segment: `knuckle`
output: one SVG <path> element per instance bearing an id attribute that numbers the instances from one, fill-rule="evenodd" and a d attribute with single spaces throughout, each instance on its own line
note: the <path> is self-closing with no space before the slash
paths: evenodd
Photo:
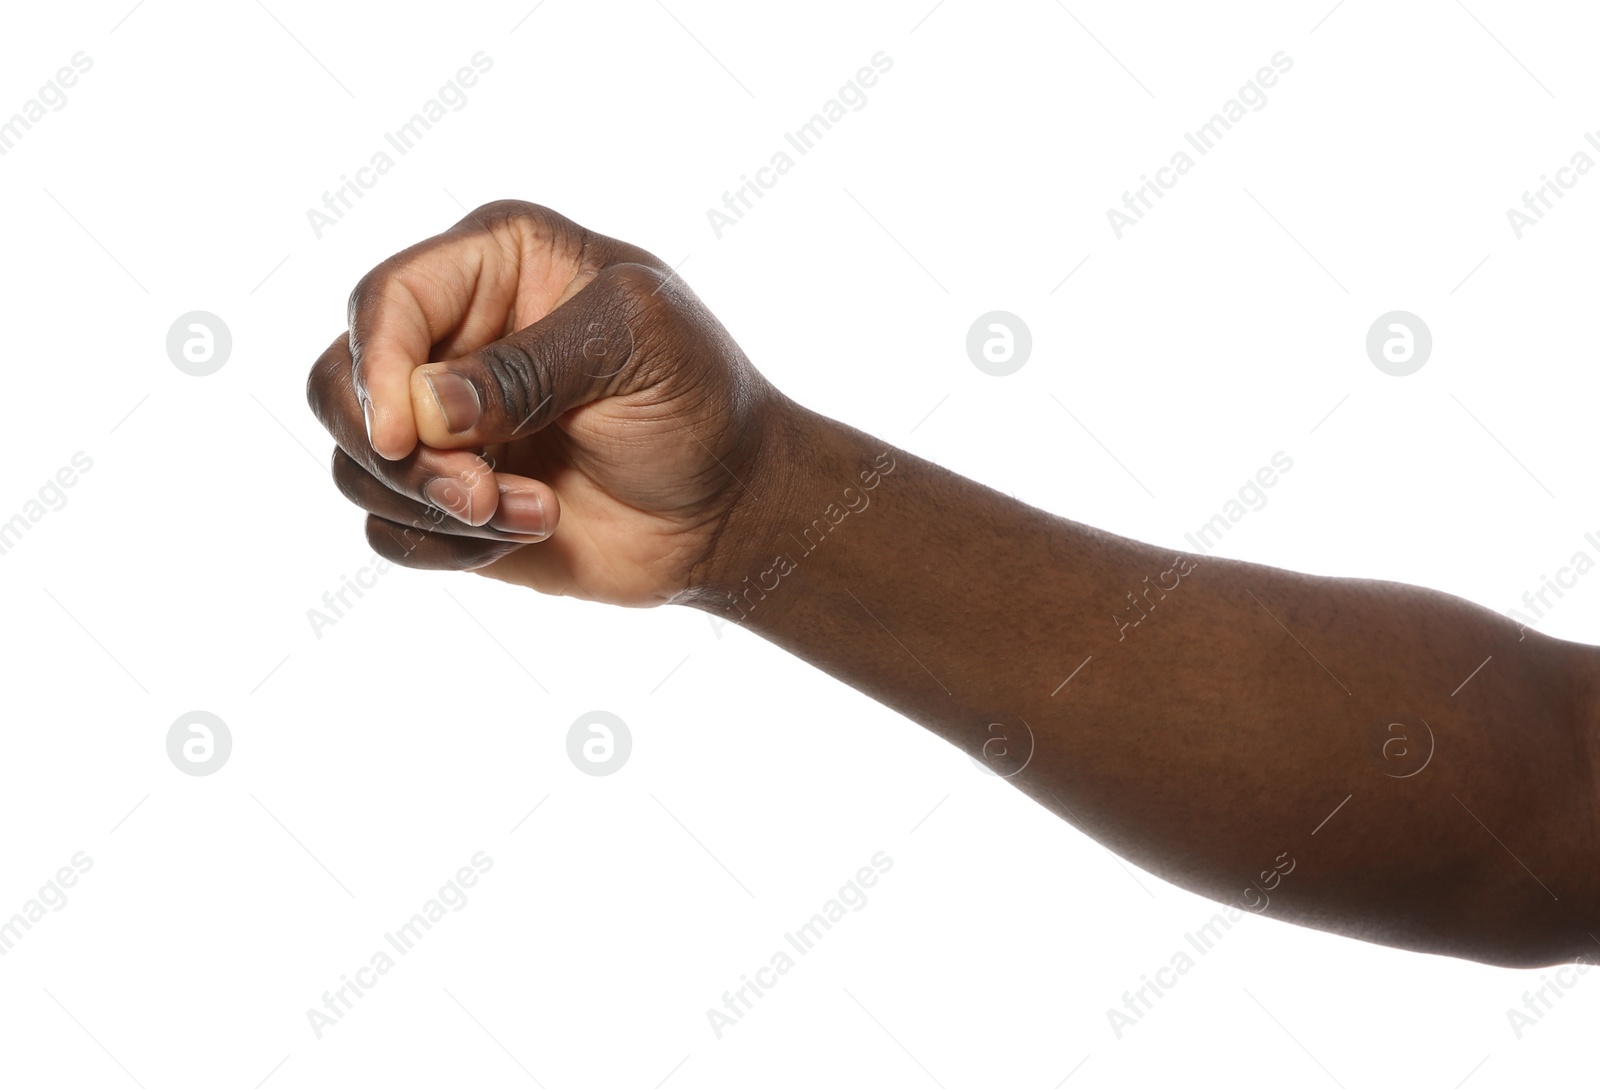
<path id="1" fill-rule="evenodd" d="M 607 271 L 615 291 L 632 307 L 652 307 L 673 289 L 674 273 L 642 262 L 630 261 L 610 266 Z"/>
<path id="2" fill-rule="evenodd" d="M 525 241 L 530 237 L 549 242 L 563 241 L 570 245 L 579 244 L 587 232 L 571 219 L 548 207 L 527 201 L 512 199 L 502 199 L 483 204 L 469 213 L 458 223 L 456 231 L 471 233 L 504 229 Z"/>
<path id="3" fill-rule="evenodd" d="M 611 256 L 611 264 L 615 265 L 623 263 L 642 265 L 658 271 L 669 278 L 675 271 L 672 265 L 657 255 L 641 247 L 619 240 L 596 235 L 595 238 Z"/>
<path id="4" fill-rule="evenodd" d="M 385 266 L 381 265 L 363 275 L 357 282 L 350 294 L 347 303 L 347 317 L 353 329 L 363 314 L 382 293 L 382 285 L 387 282 L 390 272 Z"/>
<path id="5" fill-rule="evenodd" d="M 672 326 L 683 309 L 682 289 L 673 271 L 633 262 L 611 266 L 607 271 L 610 289 L 597 304 L 598 318 L 603 324 L 627 330 L 637 342 L 639 332 L 650 336 Z"/>
<path id="6" fill-rule="evenodd" d="M 336 413 L 343 382 L 348 381 L 348 366 L 337 351 L 330 349 L 321 356 L 311 368 L 306 382 L 306 398 L 309 407 L 318 420 L 327 425 Z"/>
<path id="7" fill-rule="evenodd" d="M 379 556 L 397 565 L 420 570 L 440 570 L 465 571 L 482 567 L 516 549 L 519 545 L 449 534 L 428 528 L 418 520 L 407 526 L 371 514 L 367 519 L 366 532 L 368 543 Z"/>
<path id="8" fill-rule="evenodd" d="M 364 499 L 366 482 L 371 479 L 371 475 L 342 448 L 335 446 L 331 460 L 331 472 L 335 485 L 340 493 L 357 506 L 365 507 Z"/>
<path id="9" fill-rule="evenodd" d="M 458 550 L 456 570 L 465 571 L 474 571 L 485 567 L 522 547 L 521 543 L 508 543 L 492 541 L 476 541 L 471 549 L 464 547 Z"/>
<path id="10" fill-rule="evenodd" d="M 636 373 L 660 373 L 663 367 L 671 371 L 673 363 L 694 356 L 694 352 L 685 353 L 685 348 L 698 342 L 707 327 L 702 305 L 675 271 L 636 263 L 624 263 L 607 270 L 616 278 L 606 306 L 607 322 L 626 330 L 635 358 Z"/>
<path id="11" fill-rule="evenodd" d="M 308 373 L 305 389 L 305 395 L 308 406 L 312 413 L 319 421 L 323 419 L 322 407 L 323 403 L 320 387 L 320 363 L 313 366 Z"/>
<path id="12" fill-rule="evenodd" d="M 515 430 L 520 431 L 529 425 L 548 399 L 548 392 L 539 362 L 524 346 L 513 341 L 502 341 L 487 346 L 478 353 L 482 378 L 478 392 L 489 410 L 497 409 L 508 422 L 523 421 Z"/>
<path id="13" fill-rule="evenodd" d="M 408 276 L 414 276 L 416 257 L 409 251 L 403 251 L 363 275 L 351 292 L 347 306 L 347 322 L 349 330 L 347 341 L 348 363 L 357 386 L 362 385 L 367 335 L 378 325 L 385 305 L 403 303 L 408 292 Z"/>
<path id="14" fill-rule="evenodd" d="M 498 199 L 481 205 L 469 214 L 469 219 L 485 222 L 502 222 L 518 218 L 540 218 L 554 214 L 551 210 L 540 205 L 517 199 Z"/>
<path id="15" fill-rule="evenodd" d="M 394 531 L 400 527 L 374 515 L 369 515 L 365 523 L 365 536 L 369 545 L 377 555 L 388 561 L 404 566 L 407 549 L 396 539 Z"/>
<path id="16" fill-rule="evenodd" d="M 411 568 L 426 569 L 434 565 L 426 562 L 435 539 L 429 531 L 413 526 L 406 526 L 369 513 L 366 523 L 366 536 L 368 543 L 379 556 L 397 565 Z"/>

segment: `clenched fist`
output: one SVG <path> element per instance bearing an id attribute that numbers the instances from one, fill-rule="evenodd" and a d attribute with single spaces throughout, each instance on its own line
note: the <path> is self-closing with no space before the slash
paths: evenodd
<path id="1" fill-rule="evenodd" d="M 764 472 L 764 434 L 784 399 L 761 377 L 718 321 L 663 261 L 642 249 L 602 236 L 538 205 L 505 200 L 479 208 L 449 230 L 385 260 L 362 279 L 349 300 L 349 325 L 315 363 L 307 386 L 311 408 L 336 439 L 333 473 L 343 493 L 368 512 L 367 535 L 380 556 L 411 567 L 471 570 L 546 592 L 635 607 L 663 603 L 697 588 L 732 509 L 755 496 L 751 483 Z"/>

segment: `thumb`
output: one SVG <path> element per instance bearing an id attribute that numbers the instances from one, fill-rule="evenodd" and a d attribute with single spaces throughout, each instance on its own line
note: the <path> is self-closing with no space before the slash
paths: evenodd
<path id="1" fill-rule="evenodd" d="M 626 378 L 639 350 L 633 327 L 654 301 L 667 302 L 657 294 L 667 274 L 644 264 L 622 263 L 599 270 L 588 283 L 543 318 L 465 356 L 415 368 L 411 378 L 411 398 L 419 440 L 436 449 L 467 448 L 505 442 L 536 432 L 568 411 L 606 395 Z"/>

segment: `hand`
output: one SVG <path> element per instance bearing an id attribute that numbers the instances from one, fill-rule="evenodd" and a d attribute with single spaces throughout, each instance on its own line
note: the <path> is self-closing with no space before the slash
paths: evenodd
<path id="1" fill-rule="evenodd" d="M 762 470 L 764 437 L 785 399 L 759 375 L 725 329 L 664 262 L 645 251 L 592 232 L 539 205 L 506 201 L 483 206 L 445 233 L 393 256 L 364 276 L 350 297 L 350 326 L 315 363 L 308 384 L 308 401 L 337 442 L 333 470 L 340 491 L 368 512 L 367 537 L 380 556 L 408 567 L 473 571 L 550 593 L 630 606 L 657 605 L 696 589 L 725 522 Z"/>

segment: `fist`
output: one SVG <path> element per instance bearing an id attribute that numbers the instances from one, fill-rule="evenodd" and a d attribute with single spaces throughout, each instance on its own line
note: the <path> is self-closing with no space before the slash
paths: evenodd
<path id="1" fill-rule="evenodd" d="M 349 299 L 349 326 L 316 361 L 307 384 L 310 407 L 336 440 L 332 471 L 340 491 L 367 512 L 366 535 L 379 556 L 415 568 L 468 570 L 550 593 L 631 606 L 656 605 L 694 592 L 708 576 L 722 529 L 737 507 L 758 501 L 751 482 L 765 473 L 769 433 L 787 402 L 755 369 L 721 324 L 663 261 L 642 249 L 596 234 L 541 206 L 507 200 L 481 207 L 446 232 L 390 257 L 362 278 Z"/>

